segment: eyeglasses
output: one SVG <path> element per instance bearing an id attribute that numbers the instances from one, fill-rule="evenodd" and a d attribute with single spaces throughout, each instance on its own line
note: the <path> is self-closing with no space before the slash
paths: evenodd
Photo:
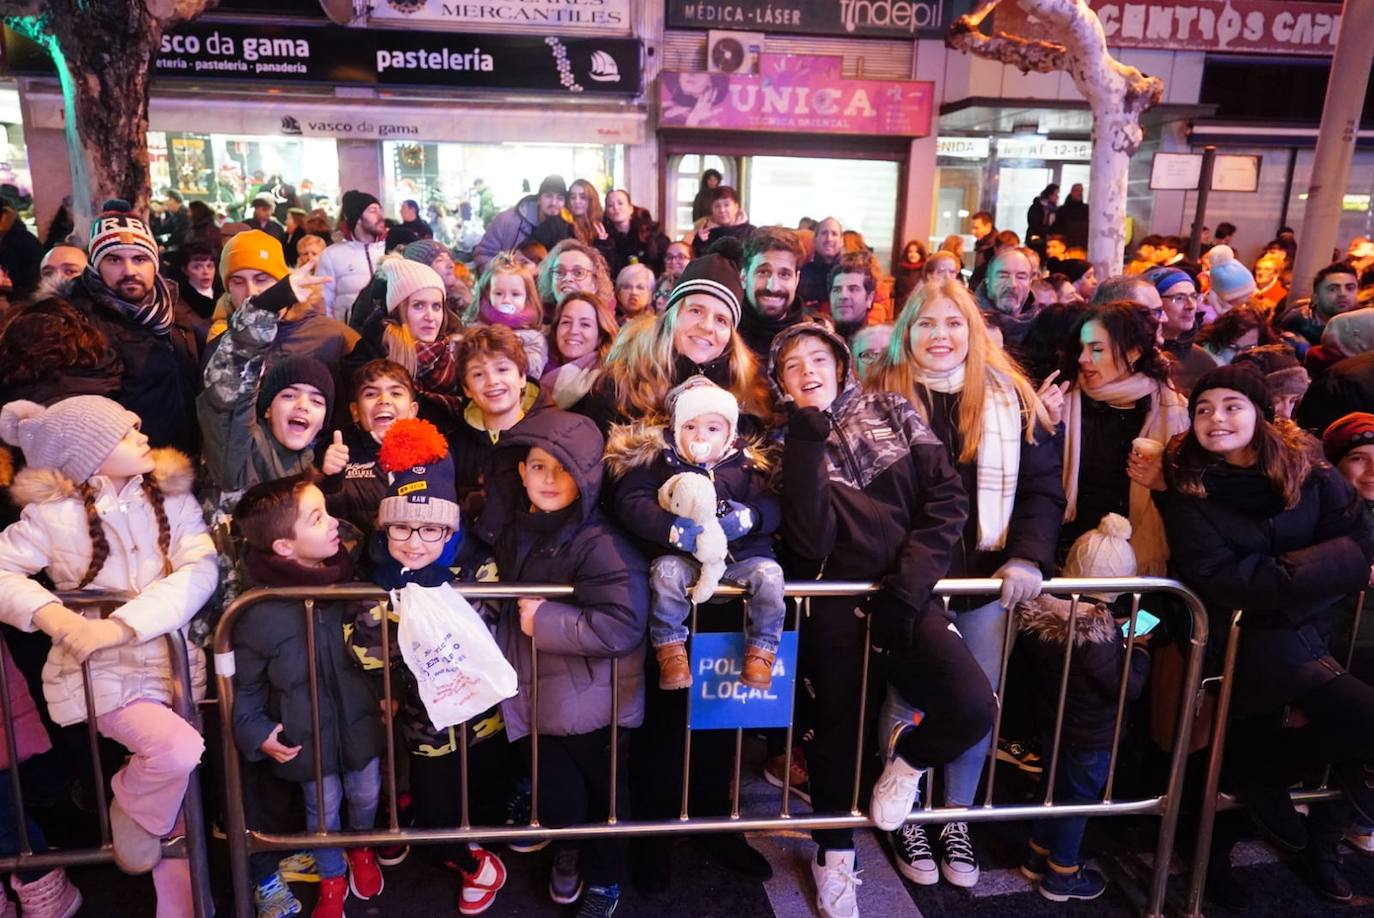
<path id="1" fill-rule="evenodd" d="M 1201 295 L 1196 292 L 1188 293 L 1173 294 L 1163 297 L 1163 301 L 1176 308 L 1195 303 L 1199 301 Z"/>
<path id="2" fill-rule="evenodd" d="M 399 542 L 409 541 L 412 535 L 418 533 L 422 542 L 433 543 L 443 541 L 448 537 L 449 527 L 434 525 L 426 525 L 414 527 L 403 524 L 387 524 L 386 531 L 389 539 Z"/>
<path id="3" fill-rule="evenodd" d="M 569 269 L 557 268 L 553 270 L 552 274 L 556 281 L 562 281 L 570 278 L 575 281 L 581 282 L 589 279 L 592 275 L 592 271 L 586 268 L 580 267 Z"/>

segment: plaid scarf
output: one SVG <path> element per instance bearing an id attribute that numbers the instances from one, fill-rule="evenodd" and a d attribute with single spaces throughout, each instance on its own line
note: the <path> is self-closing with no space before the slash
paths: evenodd
<path id="1" fill-rule="evenodd" d="M 437 405 L 453 416 L 460 416 L 462 412 L 462 399 L 458 394 L 458 374 L 454 341 L 442 338 L 432 343 L 416 342 L 415 349 L 417 370 L 415 381 L 421 397 Z"/>
<path id="2" fill-rule="evenodd" d="M 151 292 L 140 304 L 130 303 L 120 298 L 107 286 L 98 272 L 88 265 L 82 278 L 83 285 L 95 303 L 119 314 L 132 323 L 145 327 L 155 334 L 164 335 L 169 332 L 173 324 L 174 315 L 173 311 L 178 297 L 175 285 L 159 275 L 155 277 Z"/>

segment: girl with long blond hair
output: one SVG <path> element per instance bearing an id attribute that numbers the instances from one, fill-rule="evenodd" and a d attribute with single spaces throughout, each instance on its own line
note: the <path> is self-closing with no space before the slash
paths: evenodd
<path id="1" fill-rule="evenodd" d="M 887 350 L 872 369 L 866 389 L 871 392 L 892 392 L 908 399 L 949 453 L 970 500 L 969 513 L 960 544 L 955 546 L 947 577 L 993 577 L 1002 580 L 1002 594 L 990 602 L 951 603 L 960 635 L 992 685 L 997 685 L 1001 675 L 1006 618 L 1015 604 L 1038 596 L 1043 577 L 1054 575 L 1058 537 L 1065 504 L 1053 419 L 1043 400 L 1056 407 L 1064 392 L 1050 380 L 1039 394 L 1004 350 L 994 343 L 970 291 L 956 280 L 930 280 L 915 288 L 897 320 Z M 979 881 L 979 867 L 966 822 L 952 822 L 941 827 L 938 863 L 923 826 L 908 824 L 891 833 L 901 872 L 918 884 L 935 884 L 942 875 L 952 886 L 971 887 Z M 971 806 L 992 739 L 990 733 L 943 768 L 946 806 Z M 911 714 L 891 692 L 885 710 L 897 720 Z"/>

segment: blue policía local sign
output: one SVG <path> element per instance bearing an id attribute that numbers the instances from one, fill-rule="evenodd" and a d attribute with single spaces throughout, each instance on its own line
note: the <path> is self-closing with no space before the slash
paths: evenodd
<path id="1" fill-rule="evenodd" d="M 763 690 L 750 688 L 739 681 L 743 662 L 745 638 L 743 632 L 698 633 L 691 638 L 690 652 L 693 682 L 690 688 L 689 721 L 691 730 L 786 727 L 791 721 L 797 656 L 797 635 L 795 631 L 784 631 L 774 667 L 771 689 Z"/>

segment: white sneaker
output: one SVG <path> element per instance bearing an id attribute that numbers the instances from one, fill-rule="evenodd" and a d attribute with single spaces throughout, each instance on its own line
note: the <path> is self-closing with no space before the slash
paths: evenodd
<path id="1" fill-rule="evenodd" d="M 902 825 L 911 811 L 916 799 L 923 771 L 912 767 L 898 755 L 888 761 L 872 792 L 870 808 L 870 817 L 879 829 L 890 832 Z"/>
<path id="2" fill-rule="evenodd" d="M 1364 833 L 1356 831 L 1352 828 L 1345 831 L 1344 836 L 1345 842 L 1358 853 L 1368 856 L 1374 856 L 1374 833 Z"/>
<path id="3" fill-rule="evenodd" d="M 824 853 L 824 864 L 818 864 L 813 858 L 811 864 L 813 879 L 817 888 L 817 908 L 821 918 L 858 918 L 856 887 L 862 884 L 854 867 L 856 853 L 852 850 L 833 850 Z"/>
<path id="4" fill-rule="evenodd" d="M 943 851 L 940 864 L 940 872 L 944 879 L 953 886 L 967 888 L 975 886 L 980 878 L 980 870 L 966 822 L 954 822 L 945 825 L 941 830 L 940 840 Z"/>

